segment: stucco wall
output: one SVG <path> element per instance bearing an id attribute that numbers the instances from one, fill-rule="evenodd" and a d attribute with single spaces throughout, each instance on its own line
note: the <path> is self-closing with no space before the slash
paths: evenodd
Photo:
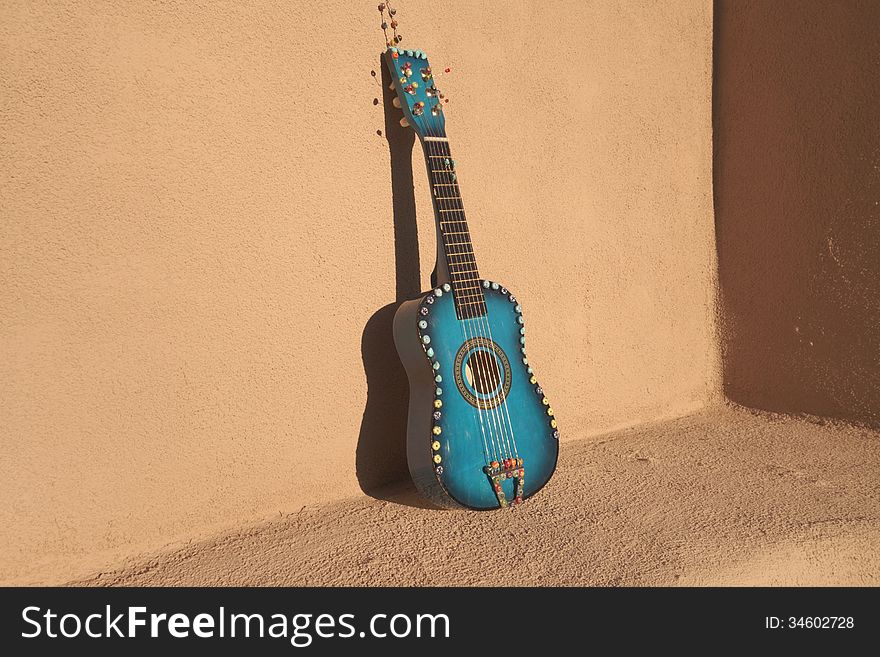
<path id="1" fill-rule="evenodd" d="M 863 0 L 810 3 L 793 0 L 772 2 L 717 2 L 715 57 L 715 193 L 723 335 L 724 388 L 727 395 L 741 404 L 772 410 L 839 417 L 880 426 L 880 124 L 877 103 L 880 93 L 880 3 Z"/>
<path id="2" fill-rule="evenodd" d="M 389 337 L 391 303 L 427 284 L 435 246 L 421 153 L 409 154 L 405 137 L 387 129 L 377 72 L 382 42 L 375 3 L 51 3 L 18 1 L 0 7 L 0 209 L 3 224 L 0 260 L 0 433 L 0 582 L 59 582 L 125 557 L 228 526 L 360 493 L 401 475 L 404 389 Z M 453 67 L 441 85 L 451 98 L 447 119 L 481 271 L 513 288 L 525 307 L 532 359 L 554 403 L 565 441 L 696 409 L 714 395 L 718 381 L 712 327 L 714 263 L 710 131 L 711 5 L 707 2 L 546 2 L 448 3 L 400 0 L 404 44 L 427 50 L 435 67 Z"/>

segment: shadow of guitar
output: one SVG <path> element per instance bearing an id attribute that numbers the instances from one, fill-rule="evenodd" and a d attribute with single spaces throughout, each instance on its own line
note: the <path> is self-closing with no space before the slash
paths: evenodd
<path id="1" fill-rule="evenodd" d="M 396 286 L 395 301 L 384 306 L 371 316 L 364 328 L 361 342 L 362 358 L 368 385 L 367 400 L 360 429 L 356 455 L 356 472 L 360 488 L 369 496 L 412 506 L 434 508 L 423 500 L 410 479 L 406 457 L 406 442 L 408 399 L 408 383 L 405 371 L 399 359 L 392 337 L 392 325 L 395 312 L 403 301 L 419 296 L 421 290 L 419 248 L 415 201 L 413 188 L 412 153 L 416 133 L 399 125 L 400 112 L 392 106 L 393 92 L 389 91 L 390 75 L 380 56 L 379 67 L 382 73 L 382 84 L 385 113 L 385 132 L 390 152 L 392 189 Z"/>

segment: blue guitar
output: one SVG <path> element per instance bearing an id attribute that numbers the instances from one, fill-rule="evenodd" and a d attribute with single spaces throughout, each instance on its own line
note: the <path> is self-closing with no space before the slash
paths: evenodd
<path id="1" fill-rule="evenodd" d="M 517 505 L 541 489 L 553 475 L 557 463 L 559 434 L 554 413 L 526 355 L 524 320 L 521 307 L 511 290 L 479 276 L 445 126 L 441 97 L 425 53 L 390 45 L 384 55 L 397 93 L 393 104 L 403 110 L 402 126 L 411 126 L 420 137 L 426 161 L 437 228 L 436 289 L 400 305 L 394 319 L 394 340 L 410 384 L 407 448 L 408 465 L 415 484 L 424 496 L 439 506 L 487 510 Z"/>

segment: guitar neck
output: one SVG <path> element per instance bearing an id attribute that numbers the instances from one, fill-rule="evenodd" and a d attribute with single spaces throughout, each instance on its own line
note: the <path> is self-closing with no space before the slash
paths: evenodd
<path id="1" fill-rule="evenodd" d="M 478 317 L 486 314 L 485 300 L 459 187 L 458 178 L 448 141 L 445 137 L 425 137 L 423 143 L 437 227 L 438 239 L 443 253 L 437 255 L 445 259 L 450 283 L 453 289 L 458 317 L 462 319 Z"/>

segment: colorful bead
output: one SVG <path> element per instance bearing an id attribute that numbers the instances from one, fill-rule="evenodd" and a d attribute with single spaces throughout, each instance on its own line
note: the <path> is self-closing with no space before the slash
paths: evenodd
<path id="1" fill-rule="evenodd" d="M 508 292 L 508 290 L 504 287 L 502 286 L 500 289 L 501 293 L 506 295 Z"/>
<path id="2" fill-rule="evenodd" d="M 521 336 L 520 339 L 521 344 L 525 345 L 525 337 L 523 336 Z"/>
<path id="3" fill-rule="evenodd" d="M 426 329 L 428 325 L 426 321 L 424 320 L 420 320 L 418 323 L 419 328 L 422 329 Z"/>
<path id="4" fill-rule="evenodd" d="M 523 326 L 520 330 L 521 335 L 524 335 L 525 333 L 525 329 Z"/>
<path id="5" fill-rule="evenodd" d="M 435 382 L 440 383 L 442 382 L 442 376 L 438 374 L 438 375 L 435 376 Z"/>
<path id="6" fill-rule="evenodd" d="M 558 440 L 559 438 L 559 432 L 558 430 L 554 430 L 552 436 L 553 434 L 553 438 Z"/>
<path id="7" fill-rule="evenodd" d="M 528 365 L 528 359 L 524 357 L 522 360 L 523 364 Z"/>
<path id="8" fill-rule="evenodd" d="M 438 465 L 435 469 L 437 476 L 439 476 L 443 474 L 443 467 Z"/>
<path id="9" fill-rule="evenodd" d="M 442 288 L 445 292 L 449 292 L 451 289 L 451 285 L 448 283 L 444 283 L 446 284 L 443 284 Z"/>
<path id="10" fill-rule="evenodd" d="M 500 286 L 499 285 L 498 283 L 493 282 L 491 285 L 492 289 L 494 290 L 498 290 Z"/>
<path id="11" fill-rule="evenodd" d="M 423 344 L 429 344 L 431 340 L 429 335 L 424 335 L 423 334 L 422 339 Z"/>
<path id="12" fill-rule="evenodd" d="M 535 384 L 537 383 L 537 380 L 535 376 L 532 376 L 530 379 L 530 383 L 534 385 Z"/>
<path id="13" fill-rule="evenodd" d="M 439 288 L 438 288 L 434 290 L 434 295 L 437 297 L 441 297 L 443 293 L 443 290 Z"/>
<path id="14" fill-rule="evenodd" d="M 442 400 L 437 399 L 437 400 L 434 401 L 434 407 L 439 409 L 440 408 L 442 407 Z"/>
<path id="15" fill-rule="evenodd" d="M 535 392 L 539 395 L 543 395 L 544 393 L 543 389 L 539 386 L 540 387 L 536 387 Z"/>
<path id="16" fill-rule="evenodd" d="M 517 318 L 517 322 L 520 324 L 524 324 L 524 318 L 520 314 Z"/>
<path id="17" fill-rule="evenodd" d="M 426 307 L 422 306 L 420 309 L 420 314 L 424 316 L 427 316 L 429 313 L 429 309 Z"/>
<path id="18" fill-rule="evenodd" d="M 530 375 L 534 373 L 532 368 L 530 367 L 526 369 L 528 370 L 527 371 Z"/>
<path id="19" fill-rule="evenodd" d="M 429 296 L 425 299 L 425 303 L 429 304 L 433 304 L 435 300 L 433 296 Z"/>
<path id="20" fill-rule="evenodd" d="M 549 405 L 549 401 L 548 398 L 544 397 L 542 400 L 542 404 L 545 405 Z"/>
<path id="21" fill-rule="evenodd" d="M 522 312 L 522 308 L 521 305 L 517 304 L 514 309 L 516 311 L 514 312 L 520 313 Z"/>
<path id="22" fill-rule="evenodd" d="M 439 441 L 434 441 L 431 446 L 433 451 L 437 451 L 440 449 L 441 445 Z"/>
<path id="23" fill-rule="evenodd" d="M 492 461 L 490 464 L 490 465 L 493 469 L 497 469 L 499 467 L 499 463 L 496 461 Z"/>
<path id="24" fill-rule="evenodd" d="M 512 303 L 516 303 L 516 297 L 512 294 L 510 294 L 509 299 L 510 302 Z"/>
<path id="25" fill-rule="evenodd" d="M 547 413 L 549 416 L 553 416 L 554 415 L 554 411 L 553 411 L 552 407 L 551 407 L 547 409 Z"/>
<path id="26" fill-rule="evenodd" d="M 439 421 L 441 419 L 442 415 L 441 411 L 437 410 L 433 412 L 433 418 L 435 421 Z"/>
<path id="27" fill-rule="evenodd" d="M 486 280 L 484 280 L 483 283 L 483 287 L 487 289 L 490 287 L 490 282 Z"/>
<path id="28" fill-rule="evenodd" d="M 432 366 L 434 370 L 439 370 L 440 368 L 440 363 L 438 362 L 434 362 Z"/>
<path id="29" fill-rule="evenodd" d="M 442 396 L 443 392 L 442 388 L 438 387 L 435 390 L 435 395 L 438 396 Z"/>
<path id="30" fill-rule="evenodd" d="M 442 428 L 439 426 L 434 426 L 432 430 L 433 434 L 436 435 L 440 435 L 442 432 Z"/>
<path id="31" fill-rule="evenodd" d="M 426 351 L 426 353 L 429 358 L 433 358 L 435 353 L 433 348 L 428 348 Z"/>
<path id="32" fill-rule="evenodd" d="M 557 429 L 557 421 L 554 419 L 553 418 L 550 422 L 550 426 L 555 429 L 556 427 Z"/>
<path id="33" fill-rule="evenodd" d="M 433 461 L 437 464 L 441 463 L 442 459 L 442 458 L 439 454 L 435 454 L 433 457 Z"/>

